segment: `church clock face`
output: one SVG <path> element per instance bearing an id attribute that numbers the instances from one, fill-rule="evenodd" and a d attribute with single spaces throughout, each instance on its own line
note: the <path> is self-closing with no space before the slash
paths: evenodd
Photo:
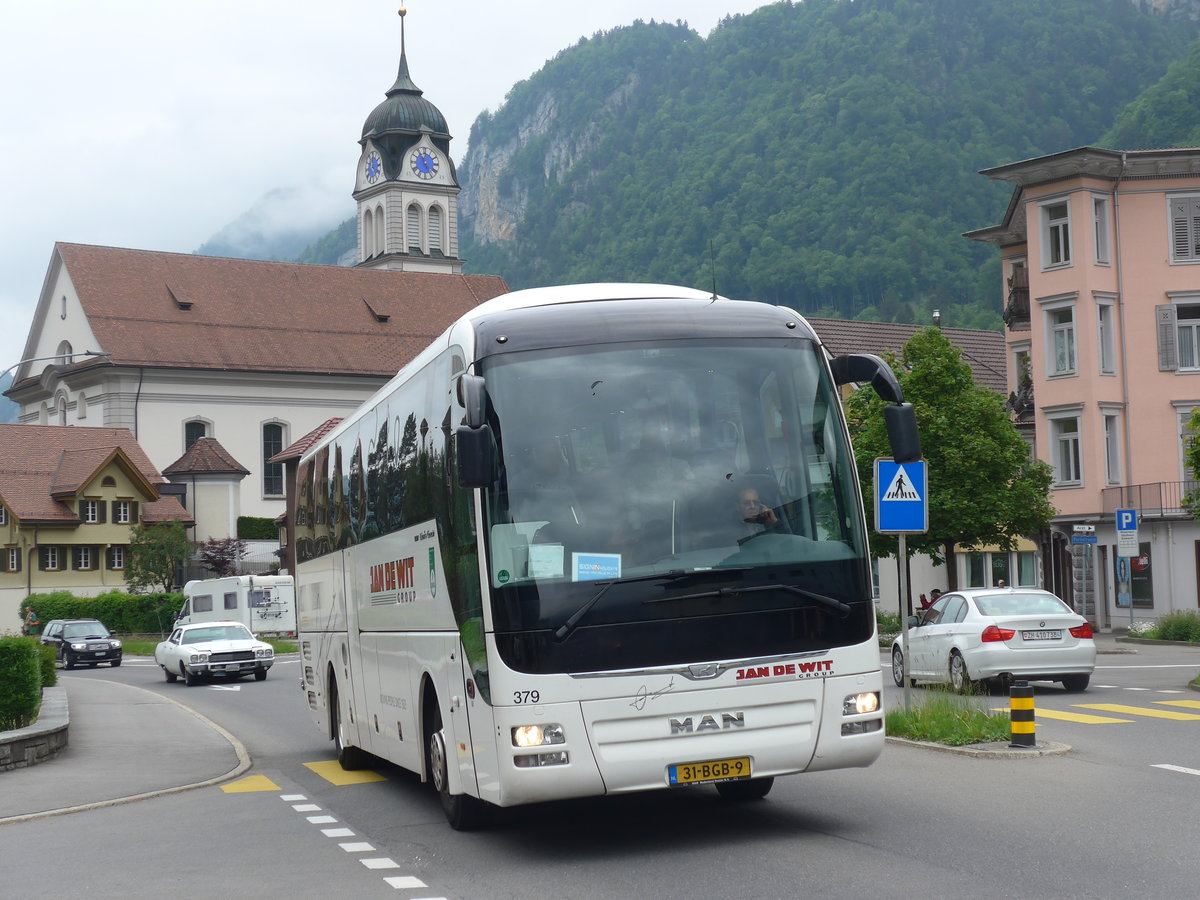
<path id="1" fill-rule="evenodd" d="M 381 158 L 377 152 L 373 151 L 368 155 L 365 165 L 365 178 L 368 183 L 373 184 L 377 182 L 382 176 L 382 169 Z"/>
<path id="2" fill-rule="evenodd" d="M 437 174 L 440 164 L 439 159 L 435 151 L 426 146 L 419 146 L 412 154 L 410 158 L 410 168 L 418 178 L 429 180 Z"/>

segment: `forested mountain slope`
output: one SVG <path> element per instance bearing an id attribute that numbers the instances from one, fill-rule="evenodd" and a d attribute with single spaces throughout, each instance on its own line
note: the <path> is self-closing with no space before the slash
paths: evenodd
<path id="1" fill-rule="evenodd" d="M 1127 0 L 809 0 L 779 3 L 725 21 L 705 39 L 681 24 L 640 23 L 582 40 L 510 91 L 503 107 L 476 120 L 460 167 L 460 250 L 469 271 L 501 274 L 513 288 L 587 280 L 655 280 L 716 288 L 725 295 L 789 304 L 809 314 L 886 321 L 926 321 L 929 309 L 939 307 L 948 326 L 1000 327 L 995 254 L 960 235 L 1000 221 L 1009 191 L 977 174 L 981 168 L 1099 142 L 1125 108 L 1187 54 L 1197 26 Z M 1121 136 L 1131 146 L 1146 146 L 1134 127 Z"/>

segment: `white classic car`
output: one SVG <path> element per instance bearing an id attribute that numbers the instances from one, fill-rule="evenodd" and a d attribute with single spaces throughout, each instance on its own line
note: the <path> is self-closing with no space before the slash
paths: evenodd
<path id="1" fill-rule="evenodd" d="M 233 678 L 252 673 L 256 680 L 263 681 L 274 661 L 274 652 L 271 645 L 257 639 L 243 623 L 232 621 L 217 621 L 177 626 L 170 637 L 157 645 L 154 656 L 157 664 L 163 669 L 167 682 L 173 682 L 182 676 L 188 686 L 194 685 L 205 676 L 218 675 Z"/>

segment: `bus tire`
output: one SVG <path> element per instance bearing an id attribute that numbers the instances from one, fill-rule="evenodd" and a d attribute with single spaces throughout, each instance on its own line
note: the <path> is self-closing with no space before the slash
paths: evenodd
<path id="1" fill-rule="evenodd" d="M 767 777 L 747 780 L 722 782 L 715 785 L 720 797 L 727 802 L 743 802 L 757 800 L 764 798 L 772 788 L 774 777 Z"/>
<path id="2" fill-rule="evenodd" d="M 332 738 L 334 742 L 337 761 L 343 770 L 357 770 L 369 766 L 370 754 L 357 747 L 348 745 L 345 741 L 342 714 L 339 695 L 336 681 L 331 677 L 329 684 L 330 729 Z"/>
<path id="3" fill-rule="evenodd" d="M 488 803 L 466 794 L 453 795 L 448 792 L 448 756 L 440 712 L 435 701 L 433 705 L 432 720 L 427 727 L 427 765 L 431 780 L 438 793 L 446 819 L 453 829 L 459 831 L 469 831 L 477 829 L 486 824 L 489 814 Z"/>

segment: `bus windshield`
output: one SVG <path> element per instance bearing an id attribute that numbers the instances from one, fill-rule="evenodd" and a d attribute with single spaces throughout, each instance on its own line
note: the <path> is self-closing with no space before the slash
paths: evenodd
<path id="1" fill-rule="evenodd" d="M 855 469 L 837 397 L 815 342 L 761 338 L 617 344 L 511 353 L 482 361 L 500 460 L 494 485 L 484 493 L 488 565 L 497 638 L 510 663 L 531 671 L 649 664 L 666 656 L 696 660 L 736 655 L 729 650 L 787 652 L 860 642 L 872 634 L 870 573 Z"/>

